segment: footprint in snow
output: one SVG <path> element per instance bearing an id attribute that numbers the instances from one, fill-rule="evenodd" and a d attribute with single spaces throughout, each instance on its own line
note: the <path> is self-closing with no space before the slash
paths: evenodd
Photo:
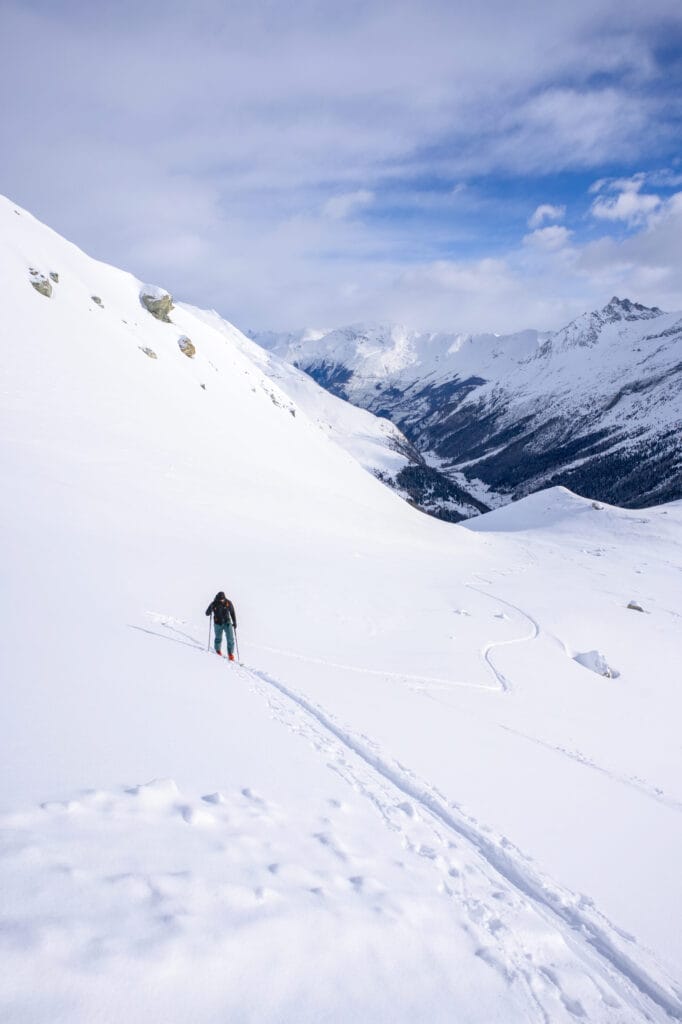
<path id="1" fill-rule="evenodd" d="M 428 845 L 424 844 L 420 844 L 417 850 L 419 855 L 430 860 L 435 860 L 438 855 L 437 851 L 432 847 Z"/>
<path id="2" fill-rule="evenodd" d="M 208 810 L 200 807 L 194 807 L 190 805 L 179 805 L 177 809 L 183 819 L 187 824 L 192 825 L 212 826 L 216 824 L 216 819 Z"/>
<path id="3" fill-rule="evenodd" d="M 265 807 L 266 805 L 265 800 L 253 792 L 249 787 L 246 787 L 241 790 L 242 795 L 248 800 L 260 807 Z"/>
<path id="4" fill-rule="evenodd" d="M 227 802 L 223 794 L 219 792 L 215 792 L 210 794 L 205 795 L 201 798 L 204 802 L 216 805 L 223 804 Z"/>
<path id="5" fill-rule="evenodd" d="M 558 974 L 552 967 L 539 965 L 539 972 L 556 990 L 559 997 L 566 1010 L 573 1016 L 579 1018 L 583 1018 L 587 1015 L 579 999 L 572 997 L 567 993 L 562 985 Z"/>
<path id="6" fill-rule="evenodd" d="M 475 955 L 503 977 L 506 982 L 510 983 L 515 980 L 513 971 L 488 947 L 480 947 L 475 950 Z"/>
<path id="7" fill-rule="evenodd" d="M 344 862 L 348 860 L 346 853 L 340 848 L 329 833 L 323 832 L 313 833 L 313 837 L 323 846 L 330 850 L 330 852 L 340 860 Z"/>

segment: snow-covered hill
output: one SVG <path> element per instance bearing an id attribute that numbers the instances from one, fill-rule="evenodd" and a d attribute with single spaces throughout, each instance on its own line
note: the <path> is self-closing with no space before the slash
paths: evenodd
<path id="1" fill-rule="evenodd" d="M 312 391 L 294 395 L 294 376 L 272 381 L 273 366 L 227 325 L 148 290 L 160 320 L 140 304 L 141 282 L 91 259 L 8 202 L 0 204 L 1 431 L 2 643 L 0 907 L 0 1016 L 16 1024 L 41 1021 L 213 1024 L 218 1020 L 368 1022 L 662 1022 L 682 1016 L 679 979 L 680 705 L 682 507 L 677 503 L 642 513 L 599 507 L 558 488 L 460 527 L 419 514 L 365 470 L 337 439 L 361 434 L 314 403 Z M 206 605 L 219 588 L 236 602 L 242 667 L 207 654 Z"/>
<path id="2" fill-rule="evenodd" d="M 561 484 L 598 499 L 635 507 L 682 497 L 682 316 L 614 298 L 601 310 L 585 315 L 550 337 L 531 330 L 510 336 L 420 334 L 396 327 L 354 327 L 329 333 L 256 337 L 337 394 L 394 421 L 422 453 L 426 462 L 464 490 L 493 506 L 547 486 Z M 416 467 L 406 467 L 401 483 L 420 480 Z"/>

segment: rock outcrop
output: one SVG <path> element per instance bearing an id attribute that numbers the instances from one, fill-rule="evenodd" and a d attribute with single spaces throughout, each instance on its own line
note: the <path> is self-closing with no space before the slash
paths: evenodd
<path id="1" fill-rule="evenodd" d="M 52 294 L 52 286 L 47 276 L 34 268 L 29 268 L 30 282 L 34 289 L 42 295 L 46 297 L 50 298 Z"/>
<path id="2" fill-rule="evenodd" d="M 155 318 L 163 322 L 167 323 L 171 322 L 169 315 L 170 311 L 174 308 L 172 297 L 168 292 L 155 286 L 145 286 L 140 293 L 140 302 Z"/>
<path id="3" fill-rule="evenodd" d="M 189 358 L 194 358 L 196 352 L 196 348 L 190 339 L 186 336 L 181 336 L 178 340 L 178 345 L 181 351 Z"/>

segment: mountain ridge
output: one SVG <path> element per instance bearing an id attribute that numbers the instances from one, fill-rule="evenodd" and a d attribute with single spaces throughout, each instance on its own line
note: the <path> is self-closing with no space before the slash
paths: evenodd
<path id="1" fill-rule="evenodd" d="M 600 309 L 585 313 L 551 334 L 530 330 L 507 335 L 421 333 L 390 325 L 345 327 L 326 335 L 307 331 L 296 341 L 267 339 L 273 349 L 339 396 L 393 421 L 433 467 L 468 493 L 480 497 L 485 492 L 490 507 L 548 486 L 563 485 L 597 499 L 634 508 L 682 497 L 682 460 L 678 440 L 682 423 L 682 313 L 669 313 L 615 296 Z"/>

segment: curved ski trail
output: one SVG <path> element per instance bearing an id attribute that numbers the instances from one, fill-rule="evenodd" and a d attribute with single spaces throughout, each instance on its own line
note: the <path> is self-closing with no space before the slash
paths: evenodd
<path id="1" fill-rule="evenodd" d="M 530 633 L 523 636 L 497 641 L 491 641 L 482 648 L 481 655 L 499 684 L 503 692 L 508 693 L 512 690 L 511 682 L 503 673 L 496 668 L 491 658 L 491 652 L 499 647 L 522 643 L 536 639 L 540 632 L 540 627 L 536 620 L 521 608 L 505 599 L 489 593 L 472 584 L 466 584 L 467 588 L 495 602 L 505 605 L 530 623 Z"/>
<path id="2" fill-rule="evenodd" d="M 327 760 L 328 766 L 374 805 L 388 828 L 398 833 L 405 848 L 432 863 L 443 896 L 451 899 L 477 943 L 476 953 L 511 986 L 523 988 L 540 1021 L 552 1024 L 580 1019 L 602 1024 L 634 1024 L 646 1021 L 682 1020 L 682 992 L 668 977 L 652 955 L 607 920 L 587 897 L 567 892 L 547 877 L 513 844 L 468 815 L 399 762 L 388 759 L 370 738 L 357 736 L 340 725 L 328 712 L 264 671 L 239 668 L 268 703 L 276 719 L 312 744 Z"/>

